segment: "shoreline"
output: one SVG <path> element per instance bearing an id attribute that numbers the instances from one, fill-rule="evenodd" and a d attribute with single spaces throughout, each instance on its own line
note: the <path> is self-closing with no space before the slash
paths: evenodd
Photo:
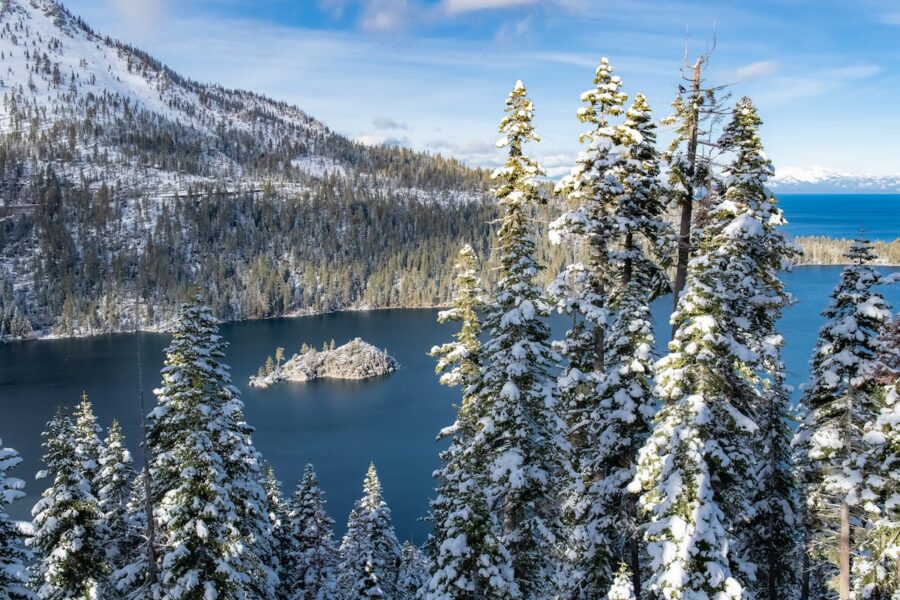
<path id="1" fill-rule="evenodd" d="M 265 317 L 223 321 L 217 323 L 222 325 L 279 319 L 289 319 L 355 312 L 370 312 L 392 310 L 428 310 L 449 308 L 447 304 L 430 305 L 375 307 L 354 306 L 326 311 L 294 311 L 287 314 Z M 0 344 L 20 343 L 88 338 L 106 335 L 122 335 L 140 333 L 163 334 L 168 332 L 164 325 L 136 329 L 82 333 L 70 335 L 63 335 L 50 333 L 24 338 L 0 340 Z M 793 265 L 793 269 L 799 269 L 807 267 L 846 267 L 847 263 L 805 263 Z M 878 268 L 900 268 L 900 264 L 881 264 L 873 263 L 872 266 Z"/>

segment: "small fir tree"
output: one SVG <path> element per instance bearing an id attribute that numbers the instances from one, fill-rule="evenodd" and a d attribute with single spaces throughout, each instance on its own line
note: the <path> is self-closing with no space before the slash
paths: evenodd
<path id="1" fill-rule="evenodd" d="M 34 597 L 28 589 L 28 577 L 26 566 L 31 558 L 26 548 L 24 536 L 19 525 L 10 518 L 6 511 L 6 507 L 24 496 L 25 481 L 8 476 L 8 472 L 18 466 L 22 460 L 18 452 L 13 449 L 3 447 L 0 440 L 0 597 L 4 600 L 29 600 Z"/>
<path id="2" fill-rule="evenodd" d="M 364 485 L 364 496 L 355 504 L 348 521 L 347 531 L 343 539 L 340 550 L 340 585 L 344 595 L 350 599 L 397 598 L 397 584 L 401 555 L 401 548 L 391 523 L 391 513 L 383 498 L 381 486 L 374 465 L 370 465 Z"/>
<path id="3" fill-rule="evenodd" d="M 340 596 L 337 579 L 337 568 L 338 556 L 333 537 L 333 520 L 326 514 L 324 496 L 312 466 L 308 464 L 293 496 L 287 519 L 288 544 L 285 557 L 282 586 L 286 589 L 291 600 L 337 600 Z"/>
<path id="4" fill-rule="evenodd" d="M 33 509 L 33 534 L 27 541 L 36 556 L 32 569 L 32 585 L 38 597 L 44 600 L 67 600 L 71 598 L 88 598 L 101 595 L 106 570 L 105 553 L 99 541 L 104 539 L 103 523 L 97 499 L 91 493 L 92 483 L 85 476 L 85 457 L 78 452 L 79 445 L 78 432 L 69 417 L 60 410 L 50 422 L 44 435 L 46 452 L 44 458 L 46 469 L 38 473 L 38 479 L 52 479 L 51 483 Z"/>

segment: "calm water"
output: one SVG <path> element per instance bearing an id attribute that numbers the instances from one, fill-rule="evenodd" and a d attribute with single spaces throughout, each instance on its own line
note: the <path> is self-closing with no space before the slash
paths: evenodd
<path id="1" fill-rule="evenodd" d="M 894 240 L 900 237 L 900 195 L 854 195 L 850 194 L 832 195 L 790 195 L 786 194 L 777 196 L 790 224 L 784 230 L 791 236 L 825 236 L 841 238 L 851 238 L 857 236 L 862 228 L 868 238 L 880 240 Z"/>
<path id="2" fill-rule="evenodd" d="M 231 344 L 227 360 L 232 366 L 235 383 L 243 390 L 248 421 L 257 428 L 255 443 L 288 487 L 293 487 L 307 462 L 314 462 L 329 502 L 329 510 L 341 532 L 353 502 L 360 494 L 362 479 L 370 460 L 377 464 L 400 537 L 423 541 L 428 527 L 418 519 L 426 513 L 438 451 L 435 434 L 453 420 L 455 394 L 437 383 L 428 349 L 447 338 L 452 328 L 436 325 L 434 310 L 387 310 L 238 323 L 222 326 L 222 333 Z M 153 402 L 152 388 L 157 385 L 167 335 L 119 334 L 91 338 L 0 344 L 0 435 L 5 445 L 16 447 L 26 458 L 17 475 L 28 480 L 29 497 L 12 508 L 13 516 L 23 519 L 41 488 L 32 478 L 39 465 L 41 430 L 59 404 L 75 405 L 82 390 L 87 390 L 104 425 L 116 417 L 124 424 L 134 452 L 140 416 L 137 400 L 137 351 L 140 344 L 148 405 Z M 280 384 L 265 391 L 247 388 L 247 379 L 278 345 L 293 354 L 302 342 L 319 345 L 332 337 L 340 344 L 356 335 L 386 349 L 401 362 L 401 369 L 388 377 L 361 382 L 320 381 L 307 384 Z M 839 267 L 804 267 L 786 277 L 790 288 L 800 301 L 784 317 L 781 329 L 787 338 L 786 357 L 791 383 L 798 384 L 806 377 L 808 356 L 821 323 L 819 315 L 838 276 Z M 667 336 L 669 298 L 659 300 L 654 308 L 658 335 Z M 883 290 L 895 306 L 900 306 L 900 288 Z M 560 335 L 566 327 L 561 319 L 554 319 L 554 330 Z"/>

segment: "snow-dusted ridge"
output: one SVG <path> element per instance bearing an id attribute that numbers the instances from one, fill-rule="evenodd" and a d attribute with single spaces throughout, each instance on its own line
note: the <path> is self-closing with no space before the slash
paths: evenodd
<path id="1" fill-rule="evenodd" d="M 768 182 L 773 190 L 783 193 L 823 193 L 827 194 L 856 193 L 888 194 L 895 193 L 900 193 L 900 174 L 892 175 L 870 175 L 849 173 L 816 166 L 817 167 L 786 167 L 778 168 L 775 177 Z"/>

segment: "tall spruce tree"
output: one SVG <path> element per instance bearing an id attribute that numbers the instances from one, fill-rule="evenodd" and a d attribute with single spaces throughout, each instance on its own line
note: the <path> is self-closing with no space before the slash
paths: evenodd
<path id="1" fill-rule="evenodd" d="M 520 80 L 509 95 L 500 129 L 504 135 L 497 146 L 509 148 L 506 164 L 494 172 L 495 194 L 502 213 L 497 241 L 498 279 L 494 301 L 487 309 L 485 328 L 489 334 L 484 346 L 484 364 L 480 379 L 472 391 L 484 411 L 477 441 L 488 475 L 484 489 L 494 515 L 501 515 L 502 528 L 496 533 L 511 555 L 516 582 L 525 598 L 541 597 L 549 584 L 553 570 L 547 547 L 556 545 L 559 526 L 557 481 L 567 452 L 563 426 L 557 414 L 553 386 L 549 373 L 557 358 L 550 347 L 549 330 L 544 320 L 549 315 L 549 308 L 535 279 L 539 270 L 535 257 L 535 244 L 529 215 L 540 199 L 537 177 L 543 174 L 542 169 L 522 152 L 524 144 L 539 139 L 532 126 L 534 108 Z"/>
<path id="2" fill-rule="evenodd" d="M 436 498 L 431 502 L 432 536 L 430 541 L 433 565 L 425 596 L 431 600 L 475 599 L 483 597 L 514 598 L 519 593 L 513 577 L 510 555 L 496 533 L 500 530 L 496 516 L 490 509 L 485 490 L 487 479 L 483 448 L 475 439 L 484 424 L 485 405 L 473 391 L 481 376 L 482 347 L 479 338 L 481 327 L 477 311 L 485 305 L 484 292 L 477 274 L 477 256 L 468 244 L 460 251 L 456 265 L 456 290 L 451 309 L 439 313 L 439 322 L 455 321 L 461 324 L 453 342 L 432 348 L 431 355 L 439 358 L 436 369 L 441 375 L 440 383 L 460 388 L 463 398 L 454 424 L 440 432 L 439 439 L 450 439 L 449 447 L 441 453 L 442 468 L 435 472 Z"/>
<path id="3" fill-rule="evenodd" d="M 838 572 L 837 590 L 842 600 L 850 596 L 851 539 L 854 522 L 865 523 L 866 515 L 859 505 L 856 481 L 867 476 L 856 472 L 851 478 L 846 476 L 847 465 L 866 449 L 863 439 L 865 423 L 876 422 L 883 405 L 883 395 L 875 376 L 877 369 L 878 333 L 889 320 L 891 315 L 883 297 L 872 289 L 882 281 L 879 273 L 869 265 L 874 257 L 868 240 L 857 239 L 846 256 L 853 263 L 842 271 L 840 282 L 831 295 L 831 304 L 823 314 L 828 320 L 821 330 L 811 363 L 812 373 L 801 402 L 804 417 L 793 441 L 802 456 L 801 473 L 807 505 L 809 549 L 813 556 L 826 561 Z"/>
<path id="4" fill-rule="evenodd" d="M 744 564 L 744 582 L 755 597 L 774 599 L 797 596 L 800 549 L 798 494 L 791 462 L 791 413 L 789 391 L 784 385 L 784 368 L 780 355 L 783 342 L 775 327 L 784 310 L 793 300 L 780 278 L 781 272 L 789 269 L 799 252 L 779 230 L 786 220 L 765 184 L 775 171 L 764 151 L 759 132 L 761 121 L 755 107 L 747 97 L 738 101 L 719 142 L 720 149 L 732 157 L 721 176 L 723 204 L 732 207 L 737 217 L 722 230 L 728 234 L 746 260 L 736 262 L 732 304 L 736 319 L 735 334 L 752 354 L 739 358 L 738 377 L 749 381 L 753 387 L 748 398 L 742 402 L 742 410 L 756 421 L 758 428 L 753 440 L 757 465 L 750 470 L 754 480 L 748 510 L 736 530 L 738 542 L 733 553 L 737 562 Z M 710 227 L 717 227 L 716 215 L 712 214 Z"/>
<path id="5" fill-rule="evenodd" d="M 28 589 L 28 577 L 26 566 L 30 557 L 25 545 L 24 535 L 17 523 L 12 520 L 5 510 L 7 506 L 23 497 L 25 484 L 23 480 L 8 476 L 8 472 L 18 466 L 22 461 L 21 457 L 15 449 L 3 447 L 0 439 L 0 600 L 28 600 L 34 597 Z"/>
<path id="6" fill-rule="evenodd" d="M 211 311 L 198 297 L 194 304 L 183 307 L 166 354 L 162 385 L 155 392 L 159 405 L 150 413 L 148 436 L 156 525 L 163 551 L 160 557 L 160 591 L 164 597 L 174 599 L 207 596 L 238 598 L 272 598 L 277 580 L 270 568 L 272 551 L 271 528 L 267 518 L 265 493 L 260 483 L 260 460 L 251 440 L 251 429 L 244 420 L 239 391 L 231 384 L 229 369 L 222 361 L 226 344 L 221 337 Z"/>
<path id="7" fill-rule="evenodd" d="M 100 513 L 103 520 L 106 535 L 105 546 L 106 556 L 110 566 L 110 574 L 127 564 L 127 548 L 129 537 L 127 514 L 132 482 L 135 474 L 131 454 L 125 446 L 124 435 L 118 421 L 113 420 L 102 446 L 95 486 L 97 491 Z M 107 593 L 112 595 L 116 586 L 112 582 Z"/>
<path id="8" fill-rule="evenodd" d="M 397 583 L 401 558 L 401 548 L 393 528 L 390 510 L 383 498 L 381 486 L 374 464 L 369 467 L 364 485 L 364 495 L 354 506 L 349 517 L 347 529 L 340 548 L 341 563 L 339 569 L 340 585 L 344 596 L 350 600 L 359 600 L 375 598 L 393 599 L 397 597 Z"/>
<path id="9" fill-rule="evenodd" d="M 886 382 L 882 381 L 884 397 L 880 411 L 876 419 L 867 423 L 864 429 L 862 451 L 845 466 L 846 474 L 852 477 L 858 474 L 860 480 L 856 500 L 866 515 L 867 527 L 860 533 L 853 565 L 853 588 L 856 598 L 887 600 L 900 596 L 900 502 L 900 393 L 900 364 L 891 366 L 882 362 L 881 377 L 894 379 Z M 881 345 L 890 344 L 881 358 L 896 355 L 898 349 L 890 335 L 882 335 Z"/>
<path id="10" fill-rule="evenodd" d="M 290 600 L 335 600 L 340 597 L 337 579 L 338 554 L 335 545 L 333 531 L 333 520 L 326 514 L 324 496 L 312 466 L 308 464 L 290 503 L 286 524 L 287 544 L 284 560 L 282 587 Z"/>
<path id="11" fill-rule="evenodd" d="M 565 364 L 557 380 L 561 413 L 568 431 L 573 472 L 565 485 L 564 516 L 568 532 L 565 552 L 567 559 L 560 584 L 573 597 L 589 597 L 608 588 L 613 576 L 610 549 L 613 543 L 594 517 L 607 508 L 597 506 L 591 492 L 595 481 L 594 438 L 595 413 L 601 405 L 600 389 L 605 377 L 606 340 L 609 316 L 609 285 L 613 277 L 610 261 L 610 239 L 615 233 L 611 211 L 624 189 L 616 172 L 622 132 L 610 120 L 622 114 L 627 95 L 621 91 L 621 81 L 604 57 L 596 71 L 593 87 L 580 95 L 585 105 L 577 111 L 578 120 L 592 128 L 579 137 L 586 148 L 580 153 L 572 173 L 557 184 L 556 191 L 566 197 L 569 209 L 549 225 L 552 244 L 571 244 L 574 250 L 573 259 L 556 278 L 549 290 L 560 312 L 572 317 L 572 325 L 563 341 L 558 342 Z"/>
<path id="12" fill-rule="evenodd" d="M 91 494 L 92 484 L 85 474 L 85 456 L 79 454 L 80 441 L 75 425 L 61 409 L 49 423 L 44 435 L 46 452 L 44 458 L 46 469 L 38 473 L 38 479 L 53 479 L 33 509 L 33 534 L 27 541 L 35 555 L 35 562 L 32 566 L 32 585 L 38 597 L 44 600 L 68 600 L 74 598 L 90 598 L 102 595 L 106 568 L 105 553 L 99 541 L 105 538 L 102 518 L 97 499 Z"/>
<path id="13" fill-rule="evenodd" d="M 672 319 L 677 329 L 668 355 L 657 364 L 657 391 L 664 404 L 654 423 L 654 431 L 642 451 L 632 490 L 645 490 L 640 502 L 650 519 L 645 532 L 651 559 L 650 591 L 667 598 L 698 597 L 740 598 L 750 593 L 756 570 L 744 537 L 744 524 L 756 505 L 760 413 L 765 397 L 759 373 L 768 367 L 777 369 L 778 343 L 773 324 L 788 299 L 776 274 L 793 255 L 793 250 L 774 229 L 780 216 L 764 188 L 771 169 L 758 138 L 759 119 L 751 102 L 744 98 L 735 109 L 730 140 L 735 156 L 729 168 L 729 187 L 725 198 L 710 209 L 707 224 L 700 233 L 696 256 L 688 265 L 687 284 Z M 773 431 L 782 432 L 783 417 L 773 418 Z"/>
<path id="14" fill-rule="evenodd" d="M 579 118 L 593 127 L 581 139 L 588 144 L 571 176 L 557 186 L 575 206 L 551 225 L 552 242 L 572 241 L 584 248 L 586 263 L 574 262 L 566 268 L 550 289 L 561 312 L 573 315 L 573 325 L 561 346 L 568 361 L 558 381 L 563 411 L 569 428 L 575 477 L 568 484 L 566 515 L 572 542 L 567 542 L 568 574 L 562 578 L 563 596 L 591 598 L 607 593 L 616 567 L 625 559 L 631 564 L 635 587 L 640 590 L 640 571 L 634 496 L 625 490 L 634 474 L 637 452 L 648 434 L 654 407 L 651 388 L 653 334 L 648 302 L 669 288 L 663 267 L 668 261 L 672 239 L 670 228 L 663 222 L 664 199 L 659 177 L 659 157 L 655 148 L 656 132 L 645 96 L 637 94 L 622 123 L 614 125 L 610 119 L 621 114 L 626 97 L 607 60 L 603 59 L 595 77 L 595 88 L 581 95 L 587 106 L 579 111 Z"/>

